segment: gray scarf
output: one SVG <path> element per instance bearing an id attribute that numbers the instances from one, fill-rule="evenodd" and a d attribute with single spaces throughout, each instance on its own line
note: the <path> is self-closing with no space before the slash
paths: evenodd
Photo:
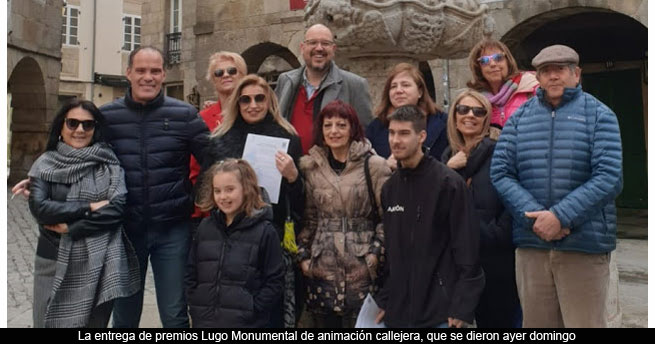
<path id="1" fill-rule="evenodd" d="M 50 298 L 45 317 L 45 327 L 83 327 L 87 325 L 94 307 L 111 300 L 132 295 L 140 288 L 140 282 L 138 262 L 133 248 L 129 242 L 122 227 L 74 241 L 66 234 L 62 235 L 59 246 L 55 275 Z M 105 144 L 97 144 L 79 149 L 75 149 L 60 141 L 55 151 L 48 151 L 38 158 L 27 175 L 53 183 L 60 183 L 70 185 L 67 201 L 82 201 L 95 202 L 103 200 L 109 200 L 127 193 L 122 169 L 113 151 Z"/>

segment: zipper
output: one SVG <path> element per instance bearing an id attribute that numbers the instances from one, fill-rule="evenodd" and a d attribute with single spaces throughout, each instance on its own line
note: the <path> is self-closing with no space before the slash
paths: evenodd
<path id="1" fill-rule="evenodd" d="M 550 208 L 552 204 L 552 172 L 553 156 L 554 148 L 553 150 L 554 132 L 555 110 L 553 109 L 551 113 L 551 123 L 550 134 L 549 157 L 549 163 L 548 186 L 548 200 L 547 207 Z"/>
<path id="2" fill-rule="evenodd" d="M 410 289 L 410 294 L 409 311 L 410 319 L 412 319 L 414 314 L 414 299 L 411 291 L 415 290 L 414 285 L 414 274 L 415 270 L 413 264 L 410 268 L 410 275 L 409 282 L 410 286 L 409 291 Z M 410 234 L 410 239 L 411 247 L 414 247 L 415 237 L 415 228 L 412 228 Z M 409 195 L 409 200 L 408 204 L 413 204 L 413 195 L 412 191 L 413 191 L 412 185 L 408 185 Z M 420 205 L 417 210 L 417 224 L 420 217 Z M 410 321 L 409 327 L 415 327 L 413 321 Z M 408 178 L 405 178 L 405 181 L 409 184 Z"/>
<path id="3" fill-rule="evenodd" d="M 148 176 L 147 148 L 146 141 L 147 127 L 147 123 L 145 115 L 142 108 L 139 113 L 141 120 L 141 141 L 140 145 L 141 149 L 141 157 L 143 176 L 143 188 L 144 198 L 145 204 L 143 204 L 143 217 L 149 219 L 149 207 L 150 201 L 149 197 Z"/>

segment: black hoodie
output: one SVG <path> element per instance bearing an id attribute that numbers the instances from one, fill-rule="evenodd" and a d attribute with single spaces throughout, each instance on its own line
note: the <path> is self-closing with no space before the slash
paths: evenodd
<path id="1" fill-rule="evenodd" d="M 186 292 L 193 327 L 264 327 L 268 322 L 274 303 L 282 297 L 284 281 L 284 272 L 280 242 L 271 221 L 273 211 L 267 206 L 246 217 L 243 213 L 236 216 L 232 224 L 227 227 L 224 214 L 215 209 L 210 216 L 202 220 L 199 226 L 190 251 L 187 267 Z"/>
<path id="2" fill-rule="evenodd" d="M 385 244 L 387 259 L 385 266 L 383 287 L 376 297 L 377 304 L 386 311 L 384 322 L 389 327 L 434 327 L 451 317 L 472 323 L 479 296 L 484 286 L 484 275 L 478 262 L 479 242 L 479 233 L 470 196 L 465 183 L 459 175 L 432 157 L 424 155 L 415 169 L 399 168 L 383 186 L 381 199 L 384 215 Z"/>

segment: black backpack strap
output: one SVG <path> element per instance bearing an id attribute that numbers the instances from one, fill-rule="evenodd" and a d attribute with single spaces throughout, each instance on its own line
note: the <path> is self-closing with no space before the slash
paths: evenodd
<path id="1" fill-rule="evenodd" d="M 371 204 L 373 208 L 372 213 L 372 219 L 376 225 L 381 222 L 381 219 L 378 210 L 377 202 L 375 196 L 369 165 L 369 160 L 372 155 L 371 153 L 368 153 L 366 157 L 365 156 L 364 167 L 365 175 L 369 197 Z"/>

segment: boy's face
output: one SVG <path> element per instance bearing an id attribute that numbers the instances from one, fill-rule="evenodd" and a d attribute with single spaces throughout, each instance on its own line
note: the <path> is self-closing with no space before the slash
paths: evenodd
<path id="1" fill-rule="evenodd" d="M 236 174 L 232 172 L 218 172 L 213 178 L 213 197 L 217 206 L 228 218 L 232 218 L 241 211 L 244 199 L 243 187 Z"/>
<path id="2" fill-rule="evenodd" d="M 426 137 L 426 132 L 423 130 L 417 133 L 413 127 L 411 122 L 405 121 L 398 121 L 392 120 L 389 124 L 389 145 L 394 158 L 399 161 L 407 160 L 418 154 Z"/>

